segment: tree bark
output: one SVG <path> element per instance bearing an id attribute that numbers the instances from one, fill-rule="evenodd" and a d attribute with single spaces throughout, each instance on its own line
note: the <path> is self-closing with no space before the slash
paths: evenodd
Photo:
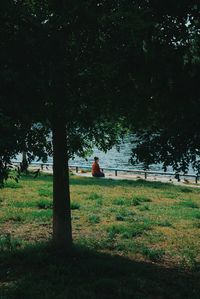
<path id="1" fill-rule="evenodd" d="M 67 145 L 67 138 L 66 125 L 64 117 L 56 117 L 53 122 L 53 185 L 53 241 L 56 248 L 64 252 L 70 252 L 72 248 L 72 235 L 71 218 L 70 201 L 69 178 L 68 160 Z"/>

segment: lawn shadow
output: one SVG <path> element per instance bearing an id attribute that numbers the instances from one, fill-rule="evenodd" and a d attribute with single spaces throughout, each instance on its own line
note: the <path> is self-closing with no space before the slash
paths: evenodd
<path id="1" fill-rule="evenodd" d="M 199 273 L 182 272 L 177 269 L 171 269 L 161 266 L 145 262 L 136 262 L 129 259 L 118 256 L 112 256 L 108 254 L 90 251 L 85 248 L 75 248 L 73 255 L 69 257 L 64 257 L 54 251 L 49 245 L 41 244 L 36 244 L 23 249 L 18 249 L 16 252 L 2 253 L 0 260 L 0 276 L 1 286 L 0 299 L 55 299 L 53 298 L 61 299 L 124 299 L 128 298 L 132 299 L 136 298 L 140 299 L 173 298 L 191 298 L 195 299 L 200 298 L 200 288 Z"/>
<path id="2" fill-rule="evenodd" d="M 97 185 L 95 186 L 110 187 L 123 187 L 146 188 L 155 189 L 166 190 L 170 189 L 175 191 L 176 190 L 183 193 L 198 192 L 198 190 L 194 190 L 194 188 L 174 185 L 171 183 L 167 183 L 156 181 L 154 182 L 146 180 L 140 179 L 135 180 L 121 179 L 118 180 L 110 178 L 99 178 L 87 177 L 83 177 L 76 175 L 70 175 L 70 185 L 85 186 L 92 186 Z M 44 173 L 33 180 L 43 182 L 49 183 L 53 183 L 53 175 L 51 174 Z M 32 173 L 27 175 L 22 175 L 22 180 L 28 181 L 33 179 Z"/>
<path id="3" fill-rule="evenodd" d="M 144 188 L 157 189 L 166 190 L 170 189 L 173 190 L 177 190 L 181 192 L 194 192 L 194 188 L 179 186 L 174 185 L 171 183 L 155 181 L 156 182 L 140 179 L 134 180 L 122 179 L 116 180 L 118 179 L 106 178 L 100 178 L 72 176 L 70 179 L 70 183 L 71 185 L 90 186 L 94 185 L 106 187 L 114 187 L 118 186 L 140 188 Z"/>

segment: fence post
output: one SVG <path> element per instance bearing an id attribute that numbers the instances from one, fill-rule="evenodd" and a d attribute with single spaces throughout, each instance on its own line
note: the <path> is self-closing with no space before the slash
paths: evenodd
<path id="1" fill-rule="evenodd" d="M 147 178 L 147 172 L 145 172 L 145 181 Z"/>
<path id="2" fill-rule="evenodd" d="M 117 170 L 115 170 L 115 176 L 117 176 Z"/>
<path id="3" fill-rule="evenodd" d="M 195 179 L 196 185 L 198 182 L 198 175 L 196 175 Z"/>
<path id="4" fill-rule="evenodd" d="M 76 173 L 78 173 L 78 167 L 76 165 Z"/>

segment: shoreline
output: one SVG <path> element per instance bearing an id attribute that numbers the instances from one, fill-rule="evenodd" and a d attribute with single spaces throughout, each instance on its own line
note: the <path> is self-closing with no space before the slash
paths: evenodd
<path id="1" fill-rule="evenodd" d="M 145 179 L 144 175 L 137 174 L 125 172 L 123 173 L 118 173 L 117 177 L 113 172 L 106 171 L 104 171 L 105 174 L 105 178 L 100 178 L 103 179 L 124 180 L 142 180 L 146 181 L 155 182 L 170 183 L 174 185 L 191 187 L 196 188 L 200 188 L 200 180 L 199 183 L 195 183 L 195 179 L 189 179 L 181 178 L 179 182 L 174 176 L 156 175 L 154 174 L 148 175 L 147 179 Z M 77 174 L 76 170 L 69 168 L 69 171 L 74 175 L 82 177 L 93 178 L 91 172 L 89 171 L 84 171 L 84 170 L 80 168 L 80 170 Z M 40 169 L 41 173 L 53 174 L 53 169 L 49 167 L 45 168 L 47 169 Z M 39 169 L 38 167 L 32 167 L 34 166 L 30 167 L 29 168 L 29 169 L 35 171 Z"/>

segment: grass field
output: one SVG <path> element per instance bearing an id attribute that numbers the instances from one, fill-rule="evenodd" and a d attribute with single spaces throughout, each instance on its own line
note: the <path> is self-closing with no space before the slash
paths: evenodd
<path id="1" fill-rule="evenodd" d="M 159 298 L 200 298 L 200 189 L 176 186 L 157 182 L 137 181 L 122 181 L 77 177 L 71 175 L 71 201 L 74 245 L 74 251 L 71 257 L 64 257 L 53 251 L 50 243 L 52 232 L 52 175 L 43 175 L 36 179 L 29 175 L 23 177 L 18 184 L 12 181 L 7 182 L 6 187 L 0 191 L 0 284 L 1 288 L 0 299 L 47 299 L 56 298 L 60 299 L 127 298 L 155 299 Z"/>

